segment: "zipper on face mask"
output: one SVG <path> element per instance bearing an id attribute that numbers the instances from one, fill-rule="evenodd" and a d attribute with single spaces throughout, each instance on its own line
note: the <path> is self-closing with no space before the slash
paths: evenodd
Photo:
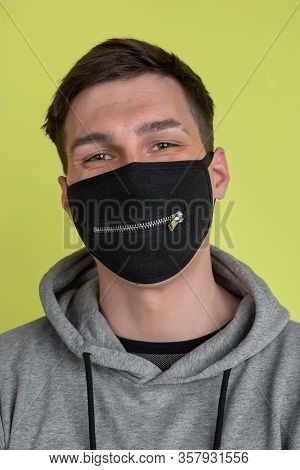
<path id="1" fill-rule="evenodd" d="M 130 231 L 139 230 L 143 230 L 162 225 L 167 223 L 170 231 L 173 231 L 179 223 L 181 223 L 184 219 L 183 212 L 179 210 L 169 216 L 149 221 L 133 224 L 129 224 L 114 226 L 94 226 L 92 231 L 96 234 L 100 233 L 117 232 Z"/>

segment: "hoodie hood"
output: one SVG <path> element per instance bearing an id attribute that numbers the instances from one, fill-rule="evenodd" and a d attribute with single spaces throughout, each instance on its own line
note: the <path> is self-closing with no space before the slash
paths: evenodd
<path id="1" fill-rule="evenodd" d="M 241 299 L 232 320 L 163 370 L 142 355 L 130 353 L 112 330 L 99 308 L 99 287 L 97 267 L 93 257 L 85 247 L 56 263 L 43 277 L 40 284 L 40 295 L 46 315 L 0 336 L 0 449 L 236 449 L 300 449 L 299 388 L 300 324 L 292 321 L 288 312 L 277 300 L 264 281 L 245 264 L 215 246 L 210 245 L 213 275 L 217 283 Z"/>
<path id="2" fill-rule="evenodd" d="M 96 264 L 93 258 L 85 247 L 64 258 L 54 265 L 43 277 L 40 283 L 40 296 L 46 315 L 61 339 L 78 358 L 82 359 L 84 353 L 89 353 L 91 362 L 116 370 L 128 379 L 136 383 L 150 385 L 183 383 L 215 376 L 242 363 L 262 350 L 277 337 L 290 320 L 289 312 L 280 304 L 265 282 L 251 268 L 228 253 L 213 245 L 210 246 L 213 274 L 216 282 L 224 288 L 242 298 L 234 317 L 224 329 L 180 359 L 164 372 L 156 365 L 145 359 L 127 352 L 112 330 L 99 308 L 99 285 Z"/>

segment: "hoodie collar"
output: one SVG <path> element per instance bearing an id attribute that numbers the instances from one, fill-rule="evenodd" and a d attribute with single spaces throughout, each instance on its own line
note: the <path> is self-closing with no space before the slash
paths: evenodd
<path id="1" fill-rule="evenodd" d="M 96 263 L 85 247 L 59 261 L 44 275 L 40 283 L 40 296 L 47 317 L 64 343 L 81 360 L 84 352 L 90 353 L 91 362 L 114 369 L 130 380 L 142 384 L 182 383 L 214 376 L 243 362 L 256 354 L 274 340 L 286 326 L 290 317 L 288 312 L 276 299 L 265 282 L 248 266 L 214 245 L 210 245 L 213 274 L 217 283 L 234 294 L 243 297 L 234 317 L 224 329 L 173 364 L 170 368 L 163 372 L 154 364 L 143 358 L 127 352 L 110 327 L 98 306 L 99 288 Z"/>

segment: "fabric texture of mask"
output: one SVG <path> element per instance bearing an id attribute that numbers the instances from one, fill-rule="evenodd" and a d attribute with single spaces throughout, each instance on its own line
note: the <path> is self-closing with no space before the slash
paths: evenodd
<path id="1" fill-rule="evenodd" d="M 118 276 L 135 283 L 153 283 L 160 282 L 175 275 L 187 265 L 200 247 L 212 224 L 214 204 L 211 183 L 208 168 L 214 156 L 214 152 L 208 152 L 206 156 L 202 159 L 161 162 L 132 162 L 117 169 L 82 180 L 67 186 L 68 199 L 74 223 L 83 242 L 91 254 Z"/>

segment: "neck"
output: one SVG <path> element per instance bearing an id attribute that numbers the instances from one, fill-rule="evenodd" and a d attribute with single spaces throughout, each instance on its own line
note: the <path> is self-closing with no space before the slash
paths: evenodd
<path id="1" fill-rule="evenodd" d="M 209 244 L 206 239 L 202 246 L 184 269 L 173 277 L 163 282 L 148 285 L 131 283 L 117 276 L 96 260 L 99 280 L 99 307 L 114 333 L 118 336 L 130 339 L 143 341 L 160 342 L 184 341 L 206 335 L 220 328 L 233 318 L 240 300 L 215 282 L 213 275 Z"/>

